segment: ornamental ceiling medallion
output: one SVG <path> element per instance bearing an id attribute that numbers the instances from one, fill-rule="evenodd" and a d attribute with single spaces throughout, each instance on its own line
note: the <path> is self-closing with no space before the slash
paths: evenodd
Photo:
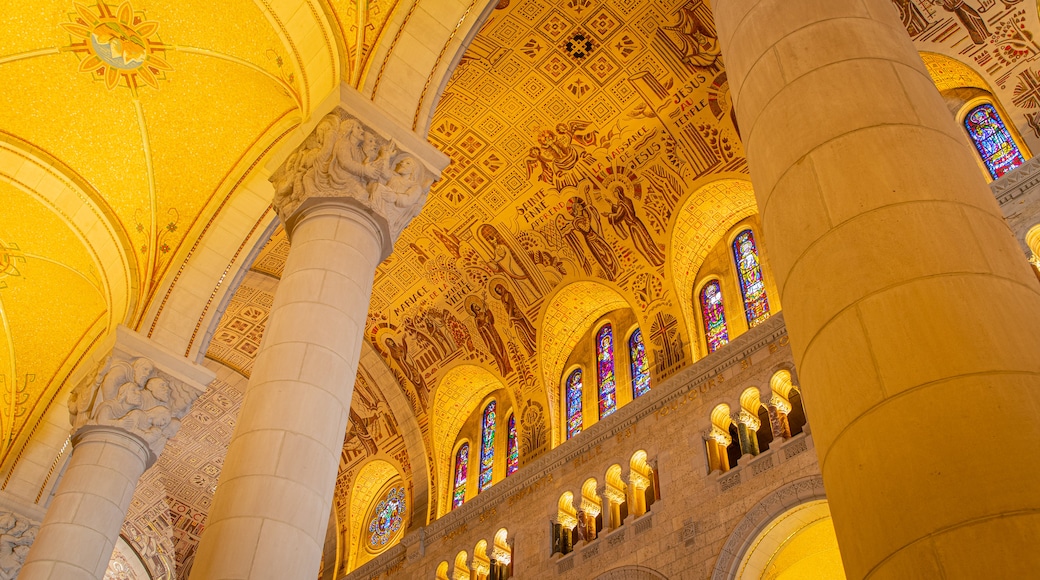
<path id="1" fill-rule="evenodd" d="M 128 87 L 135 96 L 142 82 L 158 90 L 158 80 L 166 80 L 166 75 L 174 69 L 159 53 L 164 53 L 169 48 L 162 43 L 157 34 L 159 23 L 147 20 L 143 11 L 135 10 L 131 2 L 123 2 L 116 9 L 103 2 L 97 2 L 93 9 L 74 1 L 75 12 L 69 14 L 70 21 L 59 25 L 72 36 L 72 44 L 62 49 L 77 54 L 81 59 L 79 71 L 91 74 L 96 80 L 104 80 L 106 87 L 111 90 L 120 85 Z"/>

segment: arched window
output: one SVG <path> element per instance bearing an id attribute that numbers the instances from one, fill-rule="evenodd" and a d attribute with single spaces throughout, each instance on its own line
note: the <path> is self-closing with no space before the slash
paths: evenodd
<path id="1" fill-rule="evenodd" d="M 975 147 L 992 177 L 996 179 L 1024 163 L 1023 156 L 1008 130 L 992 104 L 982 104 L 972 109 L 966 116 L 964 120 L 965 127 Z"/>
<path id="2" fill-rule="evenodd" d="M 606 323 L 597 334 L 597 369 L 599 388 L 599 418 L 604 418 L 616 411 L 616 379 L 614 365 L 614 339 L 611 325 Z"/>
<path id="3" fill-rule="evenodd" d="M 704 323 L 707 346 L 710 354 L 722 346 L 728 343 L 728 333 L 720 284 L 718 280 L 711 280 L 702 289 L 700 295 L 701 310 Z"/>
<path id="4" fill-rule="evenodd" d="M 759 257 L 752 231 L 748 229 L 741 232 L 735 239 L 733 243 L 733 250 L 743 297 L 746 316 L 749 327 L 753 327 L 767 319 L 770 313 Z"/>
<path id="5" fill-rule="evenodd" d="M 462 445 L 457 452 L 455 464 L 455 475 L 453 496 L 452 503 L 452 510 L 464 504 L 466 487 L 470 446 L 468 442 Z"/>
<path id="6" fill-rule="evenodd" d="M 568 439 L 576 435 L 581 432 L 583 426 L 582 413 L 582 403 L 583 385 L 581 369 L 576 369 L 567 377 L 566 386 L 567 424 L 567 435 Z"/>
<path id="7" fill-rule="evenodd" d="M 648 392 L 651 387 L 651 379 L 644 341 L 641 333 L 641 329 L 636 329 L 632 334 L 629 341 L 629 348 L 632 382 L 633 398 L 637 398 Z"/>
<path id="8" fill-rule="evenodd" d="M 481 437 L 480 470 L 478 484 L 478 492 L 481 492 L 491 486 L 493 473 L 494 452 L 494 448 L 496 421 L 496 403 L 493 399 L 486 407 L 483 413 Z"/>
<path id="9" fill-rule="evenodd" d="M 509 476 L 518 470 L 519 466 L 518 442 L 516 429 L 515 414 L 511 414 L 507 424 L 507 458 L 506 456 L 507 466 L 506 475 Z"/>
<path id="10" fill-rule="evenodd" d="M 379 548 L 385 545 L 401 528 L 404 516 L 407 509 L 405 497 L 405 491 L 403 487 L 394 487 L 389 490 L 385 498 L 377 504 L 371 518 L 369 528 L 369 545 L 373 548 Z"/>

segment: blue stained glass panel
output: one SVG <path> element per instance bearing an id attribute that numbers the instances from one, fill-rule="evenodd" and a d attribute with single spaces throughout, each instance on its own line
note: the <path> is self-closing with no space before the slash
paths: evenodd
<path id="1" fill-rule="evenodd" d="M 482 424 L 481 441 L 480 470 L 478 484 L 478 493 L 491 486 L 493 474 L 494 449 L 496 420 L 496 403 L 493 399 L 486 407 L 483 413 Z"/>
<path id="2" fill-rule="evenodd" d="M 403 487 L 389 489 L 386 497 L 377 504 L 369 528 L 370 535 L 369 542 L 372 547 L 383 547 L 397 531 L 401 529 L 404 516 L 407 511 L 405 496 L 405 491 Z"/>
<path id="3" fill-rule="evenodd" d="M 519 463 L 518 442 L 517 437 L 515 415 L 510 415 L 508 422 L 507 445 L 507 470 L 506 475 L 508 476 L 517 471 L 519 467 Z"/>
<path id="4" fill-rule="evenodd" d="M 753 327 L 767 319 L 770 314 L 769 304 L 764 284 L 762 271 L 753 232 L 749 229 L 740 233 L 733 242 L 733 250 L 738 272 L 739 280 L 744 302 L 746 316 L 749 327 Z"/>
<path id="5" fill-rule="evenodd" d="M 704 286 L 700 294 L 701 313 L 704 321 L 706 340 L 709 353 L 713 352 L 722 346 L 728 343 L 728 334 L 721 288 L 718 280 L 713 280 Z"/>
<path id="6" fill-rule="evenodd" d="M 646 351 L 641 331 L 641 329 L 636 329 L 632 334 L 629 341 L 630 360 L 633 394 L 633 398 L 637 398 L 648 392 L 651 387 L 651 379 Z"/>
<path id="7" fill-rule="evenodd" d="M 581 369 L 575 369 L 568 377 L 566 384 L 567 418 L 567 435 L 568 439 L 576 435 L 581 432 L 583 426 L 582 413 L 582 404 L 583 382 Z"/>
<path id="8" fill-rule="evenodd" d="M 1024 163 L 1024 158 L 1022 154 L 1007 128 L 992 105 L 988 104 L 983 104 L 971 110 L 964 119 L 964 124 L 975 147 L 992 177 L 996 179 Z"/>
<path id="9" fill-rule="evenodd" d="M 468 442 L 462 445 L 457 452 L 455 464 L 455 474 L 453 495 L 452 502 L 452 510 L 464 504 L 466 487 L 470 446 Z"/>
<path id="10" fill-rule="evenodd" d="M 614 338 L 611 325 L 607 324 L 603 326 L 597 334 L 597 365 L 599 388 L 599 418 L 604 418 L 616 411 L 616 378 L 614 364 Z"/>

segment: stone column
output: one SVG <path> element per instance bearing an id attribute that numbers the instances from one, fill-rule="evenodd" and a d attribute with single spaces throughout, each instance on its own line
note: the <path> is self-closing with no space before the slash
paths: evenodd
<path id="1" fill-rule="evenodd" d="M 738 434 L 742 451 L 742 455 L 749 455 L 758 456 L 759 450 L 757 436 L 757 430 L 761 427 L 761 423 L 757 416 L 753 415 L 744 409 L 741 409 L 735 419 L 738 429 Z"/>
<path id="2" fill-rule="evenodd" d="M 791 410 L 791 406 L 788 402 L 778 395 L 774 394 L 766 406 L 774 439 L 778 441 L 791 438 L 791 431 L 788 416 Z"/>
<path id="3" fill-rule="evenodd" d="M 1011 445 L 996 448 L 978 434 L 981 426 L 1015 425 L 1021 440 L 1040 441 L 1040 288 L 1002 218 L 963 131 L 953 122 L 889 0 L 713 0 L 718 32 L 774 272 L 778 282 L 789 331 L 843 560 L 850 578 L 1029 577 L 1040 567 L 1035 541 L 1040 534 L 1040 447 Z"/>
<path id="4" fill-rule="evenodd" d="M 395 239 L 422 207 L 432 182 L 447 158 L 413 134 L 393 127 L 373 105 L 346 87 L 341 94 L 348 100 L 325 117 L 271 178 L 275 188 L 274 205 L 290 236 L 291 247 L 254 366 L 192 571 L 194 580 L 317 578 L 329 518 L 376 266 L 391 253 Z"/>
<path id="5" fill-rule="evenodd" d="M 180 420 L 214 377 L 212 372 L 164 350 L 127 328 L 118 327 L 109 346 L 111 353 L 98 373 L 79 385 L 69 398 L 69 410 L 73 428 L 73 450 L 68 464 L 18 577 L 23 580 L 100 580 L 104 575 L 139 478 L 157 459 L 169 438 L 179 430 Z"/>

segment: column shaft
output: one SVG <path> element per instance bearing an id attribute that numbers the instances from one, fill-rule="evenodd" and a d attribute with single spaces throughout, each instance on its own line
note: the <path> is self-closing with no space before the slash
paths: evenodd
<path id="1" fill-rule="evenodd" d="M 365 211 L 343 199 L 314 199 L 300 209 L 292 231 L 292 246 L 276 296 L 208 518 L 207 530 L 191 571 L 194 580 L 317 578 L 347 422 L 375 270 L 381 260 L 384 241 L 377 226 Z"/>
<path id="2" fill-rule="evenodd" d="M 103 578 L 139 479 L 149 464 L 149 449 L 143 440 L 119 428 L 95 427 L 79 432 L 73 441 L 74 449 L 60 485 L 46 513 L 35 542 L 18 577 L 24 580 L 96 580 Z"/>
<path id="3" fill-rule="evenodd" d="M 1028 577 L 1040 568 L 1040 554 L 1033 539 L 1040 535 L 1040 447 L 991 446 L 984 432 L 1013 425 L 1026 440 L 1040 440 L 1040 332 L 1040 288 L 1002 218 L 965 137 L 944 105 L 889 0 L 713 0 L 716 21 L 774 271 L 776 275 L 839 542 L 850 578 Z"/>

